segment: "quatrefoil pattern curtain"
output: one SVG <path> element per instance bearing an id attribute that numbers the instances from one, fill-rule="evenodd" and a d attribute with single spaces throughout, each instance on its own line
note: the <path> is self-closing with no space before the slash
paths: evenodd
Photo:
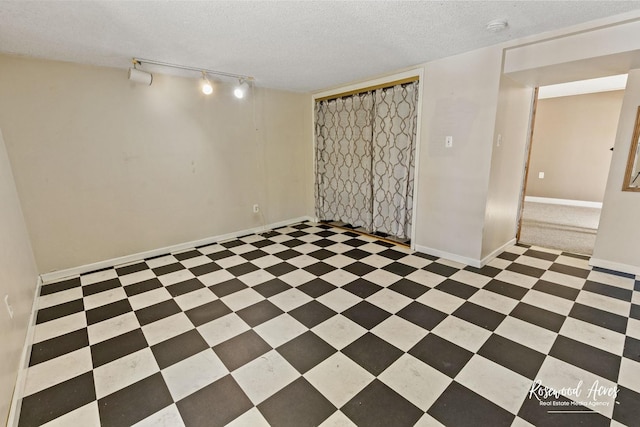
<path id="1" fill-rule="evenodd" d="M 345 97 L 317 102 L 315 108 L 316 130 L 316 215 L 322 220 L 341 221 L 371 232 L 381 232 L 404 239 L 410 237 L 412 217 L 418 94 L 418 81 Z"/>

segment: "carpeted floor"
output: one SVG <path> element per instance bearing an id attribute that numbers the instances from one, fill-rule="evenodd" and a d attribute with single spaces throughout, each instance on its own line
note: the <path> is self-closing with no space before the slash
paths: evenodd
<path id="1" fill-rule="evenodd" d="M 576 253 L 588 255 L 592 255 L 600 216 L 602 209 L 532 202 L 525 202 L 520 240 L 524 244 L 534 245 Z"/>

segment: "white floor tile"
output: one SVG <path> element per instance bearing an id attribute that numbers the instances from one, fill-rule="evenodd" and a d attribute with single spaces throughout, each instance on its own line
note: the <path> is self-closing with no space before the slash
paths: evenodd
<path id="1" fill-rule="evenodd" d="M 194 328 L 193 324 L 185 314 L 181 312 L 143 326 L 142 330 L 149 346 L 151 346 L 186 332 Z"/>
<path id="2" fill-rule="evenodd" d="M 119 279 L 122 285 L 126 286 L 155 278 L 157 276 L 149 269 L 144 270 L 122 276 Z"/>
<path id="3" fill-rule="evenodd" d="M 188 358 L 174 364 L 162 370 L 162 375 L 173 398 L 176 402 L 223 377 L 229 373 L 226 367 L 212 349 L 207 349 Z"/>
<path id="4" fill-rule="evenodd" d="M 273 350 L 260 357 L 244 365 L 233 372 L 232 375 L 252 402 L 257 405 L 298 378 L 300 375 L 296 369 L 292 366 L 276 351 Z"/>
<path id="5" fill-rule="evenodd" d="M 475 294 L 470 297 L 468 301 L 472 302 L 495 311 L 507 315 L 515 308 L 519 301 L 488 290 L 480 289 Z"/>
<path id="6" fill-rule="evenodd" d="M 297 289 L 293 288 L 277 294 L 273 296 L 269 299 L 273 304 L 277 306 L 281 309 L 286 312 L 290 311 L 311 301 L 313 301 L 311 297 L 305 293 Z"/>
<path id="7" fill-rule="evenodd" d="M 25 383 L 24 394 L 30 395 L 89 371 L 93 368 L 90 347 L 83 347 L 83 348 L 29 367 Z"/>
<path id="8" fill-rule="evenodd" d="M 86 316 L 84 312 L 81 312 L 59 318 L 35 325 L 33 342 L 36 343 L 43 341 L 78 330 L 87 326 Z"/>
<path id="9" fill-rule="evenodd" d="M 285 343 L 307 331 L 306 327 L 288 314 L 285 313 L 257 326 L 253 329 L 272 347 L 275 348 Z"/>
<path id="10" fill-rule="evenodd" d="M 186 269 L 181 270 L 175 271 L 170 273 L 159 276 L 158 278 L 163 285 L 167 286 L 185 281 L 191 279 L 196 276 L 190 271 Z"/>
<path id="11" fill-rule="evenodd" d="M 140 326 L 139 322 L 136 316 L 133 312 L 129 312 L 88 326 L 87 330 L 90 345 L 93 345 L 139 328 Z"/>
<path id="12" fill-rule="evenodd" d="M 242 415 L 226 425 L 226 427 L 271 427 L 270 425 L 262 415 L 259 410 L 255 407 L 254 407 Z"/>
<path id="13" fill-rule="evenodd" d="M 335 348 L 339 350 L 345 347 L 366 333 L 368 331 L 349 319 L 339 314 L 312 328 L 312 331 L 330 344 Z"/>
<path id="14" fill-rule="evenodd" d="M 507 317 L 498 327 L 495 331 L 498 334 L 513 341 L 529 347 L 544 354 L 548 354 L 558 334 L 551 331 L 513 317 Z"/>
<path id="15" fill-rule="evenodd" d="M 106 291 L 84 297 L 84 306 L 85 310 L 89 310 L 95 308 L 118 301 L 128 298 L 123 288 L 120 287 L 112 289 Z"/>
<path id="16" fill-rule="evenodd" d="M 437 289 L 431 289 L 416 300 L 418 302 L 448 314 L 452 313 L 460 307 L 466 301 L 463 299 Z"/>
<path id="17" fill-rule="evenodd" d="M 97 401 L 94 401 L 90 403 L 72 411 L 45 424 L 41 427 L 67 427 L 71 426 L 94 427 L 99 427 L 101 426 Z"/>
<path id="18" fill-rule="evenodd" d="M 172 297 L 166 288 L 158 288 L 132 296 L 128 299 L 134 311 L 135 310 L 139 310 L 146 307 L 171 299 Z"/>
<path id="19" fill-rule="evenodd" d="M 478 351 L 491 334 L 491 332 L 464 320 L 449 316 L 436 326 L 431 332 L 468 350 L 474 352 Z"/>
<path id="20" fill-rule="evenodd" d="M 194 291 L 173 298 L 180 308 L 184 311 L 200 306 L 218 299 L 218 298 L 209 288 L 205 288 Z"/>
<path id="21" fill-rule="evenodd" d="M 317 298 L 317 302 L 318 301 L 328 307 L 337 312 L 341 312 L 351 307 L 361 301 L 361 299 L 350 292 L 340 288 L 337 288 Z"/>
<path id="22" fill-rule="evenodd" d="M 133 425 L 133 427 L 186 427 L 175 404 L 173 404 L 153 414 L 139 422 Z"/>
<path id="23" fill-rule="evenodd" d="M 208 345 L 212 347 L 251 329 L 236 313 L 230 313 L 229 314 L 202 325 L 197 328 L 198 331 L 205 340 Z"/>
<path id="24" fill-rule="evenodd" d="M 147 377 L 159 371 L 159 368 L 150 348 L 147 347 L 94 369 L 94 377 L 97 400 Z"/>
<path id="25" fill-rule="evenodd" d="M 117 278 L 117 272 L 113 269 L 104 270 L 96 272 L 83 275 L 80 275 L 81 285 L 84 286 L 111 279 Z"/>
<path id="26" fill-rule="evenodd" d="M 263 300 L 265 298 L 256 291 L 250 288 L 248 288 L 225 296 L 221 298 L 225 305 L 234 311 L 240 310 Z"/>
<path id="27" fill-rule="evenodd" d="M 570 300 L 532 289 L 520 300 L 523 302 L 534 306 L 566 316 L 569 314 L 574 303 Z"/>
<path id="28" fill-rule="evenodd" d="M 47 295 L 38 297 L 38 309 L 43 309 L 75 300 L 84 298 L 83 297 L 82 287 L 78 287 L 70 289 L 63 291 L 57 292 Z"/>
<path id="29" fill-rule="evenodd" d="M 406 352 L 410 350 L 414 345 L 427 335 L 428 332 L 424 329 L 404 319 L 397 316 L 391 316 L 373 328 L 371 332 L 402 350 Z"/>
<path id="30" fill-rule="evenodd" d="M 397 292 L 387 289 L 381 289 L 381 290 L 370 296 L 365 300 L 377 306 L 390 313 L 396 313 L 412 302 L 413 300 Z"/>
<path id="31" fill-rule="evenodd" d="M 560 334 L 608 352 L 615 354 L 622 354 L 625 341 L 625 335 L 593 324 L 569 317 L 565 321 L 560 331 Z"/>

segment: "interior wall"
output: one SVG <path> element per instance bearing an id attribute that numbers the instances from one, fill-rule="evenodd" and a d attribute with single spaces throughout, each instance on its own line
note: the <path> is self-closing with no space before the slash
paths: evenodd
<path id="1" fill-rule="evenodd" d="M 640 227 L 638 227 L 638 212 L 640 212 L 640 193 L 621 191 L 638 107 L 640 103 L 640 69 L 636 69 L 629 72 L 627 84 L 622 105 L 613 155 L 604 200 L 601 216 L 592 259 L 594 265 L 640 274 L 640 258 L 637 244 L 640 240 Z"/>
<path id="2" fill-rule="evenodd" d="M 4 422 L 7 418 L 15 385 L 33 301 L 38 275 L 12 172 L 5 148 L 4 141 L 0 130 L 0 237 L 0 294 L 0 361 L 0 423 Z M 10 317 L 5 307 L 4 299 L 7 294 L 14 311 L 14 318 Z"/>
<path id="3" fill-rule="evenodd" d="M 416 217 L 416 246 L 418 250 L 462 260 L 479 260 L 481 254 L 486 203 L 491 163 L 491 148 L 495 124 L 502 60 L 502 48 L 494 46 L 430 62 L 424 65 L 424 73 L 421 136 L 419 155 L 418 191 Z M 453 136 L 453 147 L 445 148 L 445 136 Z"/>
<path id="4" fill-rule="evenodd" d="M 530 171 L 527 184 L 527 196 L 599 202 L 603 201 L 612 153 L 610 149 L 614 144 L 624 91 L 605 92 L 544 99 L 538 101 L 530 162 Z M 544 172 L 544 178 L 539 178 L 539 172 Z"/>
<path id="5" fill-rule="evenodd" d="M 128 81 L 124 70 L 5 56 L 0 56 L 0 119 L 39 270 L 43 273 L 83 265 L 313 214 L 308 194 L 313 194 L 312 153 L 309 143 L 312 129 L 308 112 L 310 95 L 263 89 L 258 86 L 244 101 L 233 98 L 231 85 L 217 83 L 213 95 L 206 97 L 199 89 L 197 79 L 155 74 L 152 86 L 144 86 Z M 254 214 L 251 207 L 258 203 L 262 214 Z"/>
<path id="6" fill-rule="evenodd" d="M 515 239 L 521 190 L 523 181 L 525 158 L 525 151 L 529 133 L 530 115 L 534 90 L 503 75 L 500 82 L 497 114 L 496 118 L 491 163 L 482 245 L 482 260 Z"/>

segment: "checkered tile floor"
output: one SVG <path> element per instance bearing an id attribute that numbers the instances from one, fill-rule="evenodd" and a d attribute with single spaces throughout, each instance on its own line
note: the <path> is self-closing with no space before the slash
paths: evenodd
<path id="1" fill-rule="evenodd" d="M 102 271 L 42 286 L 19 426 L 79 426 L 263 426 L 413 426 L 640 425 L 640 283 L 635 278 L 591 270 L 583 256 L 515 245 L 481 270 L 419 254 L 411 254 L 408 249 L 325 225 L 306 223 Z M 560 390 L 561 396 L 544 399 L 544 391 Z"/>

